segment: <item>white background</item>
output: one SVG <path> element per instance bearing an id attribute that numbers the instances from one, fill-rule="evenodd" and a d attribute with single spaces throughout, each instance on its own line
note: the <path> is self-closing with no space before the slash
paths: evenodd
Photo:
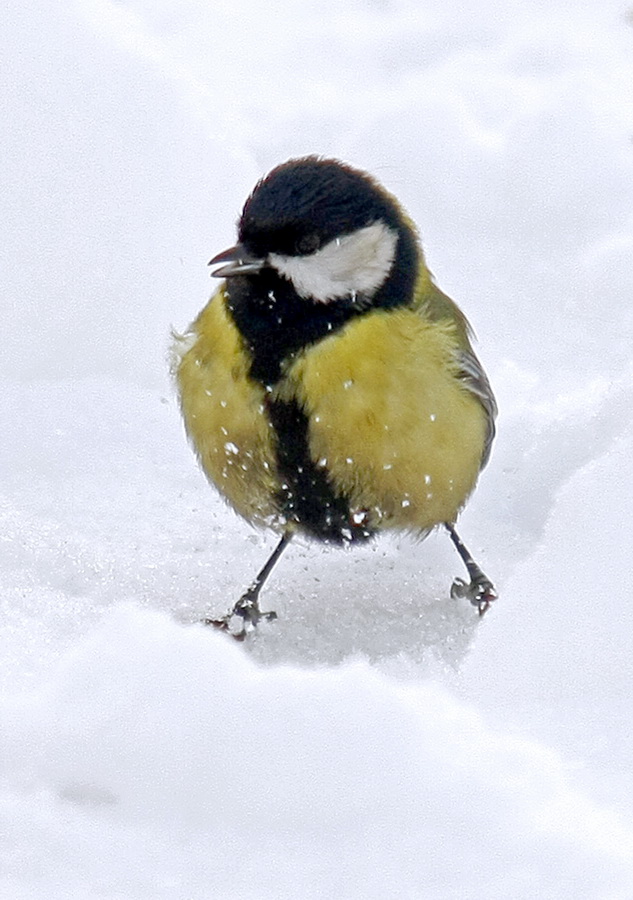
<path id="1" fill-rule="evenodd" d="M 633 28 L 626 2 L 584 0 L 448 2 L 437 0 L 274 0 L 251 2 L 78 0 L 65 4 L 5 2 L 1 23 L 4 143 L 0 171 L 2 322 L 0 414 L 0 896 L 9 900 L 281 900 L 584 898 L 633 898 L 632 630 L 633 380 Z M 262 600 L 281 617 L 242 646 L 194 624 L 203 614 L 224 612 L 249 582 L 275 542 L 236 519 L 206 484 L 186 443 L 166 367 L 170 327 L 185 328 L 212 291 L 205 262 L 234 241 L 234 222 L 255 180 L 289 155 L 332 154 L 369 170 L 399 197 L 418 224 L 435 277 L 471 317 L 500 406 L 499 435 L 491 462 L 460 523 L 464 539 L 499 588 L 501 599 L 482 621 L 447 592 L 461 565 L 446 536 L 379 540 L 371 549 L 346 552 L 299 543 L 286 552 Z"/>

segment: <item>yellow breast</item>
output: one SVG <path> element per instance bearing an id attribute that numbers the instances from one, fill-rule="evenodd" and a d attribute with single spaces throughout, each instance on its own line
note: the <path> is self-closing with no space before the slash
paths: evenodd
<path id="1" fill-rule="evenodd" d="M 476 482 L 480 467 L 486 427 L 484 411 L 476 397 L 465 388 L 457 376 L 455 326 L 448 320 L 430 322 L 416 309 L 376 310 L 348 322 L 340 331 L 301 351 L 286 364 L 283 376 L 270 393 L 248 375 L 249 359 L 241 338 L 226 309 L 221 289 L 204 309 L 183 341 L 175 369 L 186 428 L 205 473 L 236 511 L 255 524 L 279 524 L 275 496 L 280 486 L 275 457 L 276 437 L 266 413 L 268 400 L 297 400 L 309 418 L 309 450 L 315 464 L 325 469 L 336 492 L 349 497 L 351 510 L 368 511 L 375 526 L 423 531 L 443 521 L 454 521 Z"/>
<path id="2" fill-rule="evenodd" d="M 311 456 L 327 469 L 336 488 L 351 498 L 351 507 L 371 511 L 383 527 L 423 530 L 441 522 L 454 520 L 475 485 L 480 468 L 486 427 L 484 412 L 477 398 L 464 387 L 457 377 L 455 328 L 450 321 L 428 322 L 415 310 L 376 311 L 352 321 L 339 333 L 304 351 L 288 370 L 286 379 L 278 388 L 279 395 L 295 395 L 309 415 Z"/>
<path id="3" fill-rule="evenodd" d="M 189 333 L 176 341 L 174 367 L 186 430 L 204 472 L 238 513 L 256 524 L 269 524 L 275 513 L 273 495 L 278 486 L 275 460 L 274 435 L 265 411 L 265 389 L 248 377 L 248 360 L 241 338 L 226 310 L 224 291 L 220 289 L 198 316 Z"/>

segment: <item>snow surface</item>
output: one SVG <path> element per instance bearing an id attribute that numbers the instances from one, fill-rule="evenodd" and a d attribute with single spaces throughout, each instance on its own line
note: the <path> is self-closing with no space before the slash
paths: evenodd
<path id="1" fill-rule="evenodd" d="M 85 0 L 62 4 L 9 0 L 2 25 L 4 150 L 0 176 L 4 328 L 0 361 L 0 567 L 0 898 L 10 900 L 182 900 L 582 898 L 633 899 L 633 604 L 630 597 L 633 490 L 633 11 L 612 0 L 484 1 L 468 6 L 452 0 L 276 0 L 228 3 Z M 483 620 L 447 595 L 452 577 L 463 573 L 447 538 L 385 540 L 351 553 L 298 544 L 287 551 L 264 597 L 281 617 L 241 646 L 196 624 L 201 615 L 224 611 L 253 577 L 274 542 L 238 521 L 206 485 L 184 438 L 166 367 L 169 330 L 189 323 L 212 289 L 205 261 L 233 242 L 235 217 L 258 176 L 288 156 L 311 152 L 337 155 L 378 175 L 417 220 L 437 280 L 471 315 L 500 405 L 499 435 L 491 462 L 460 524 L 463 538 L 500 588 L 501 599 Z"/>

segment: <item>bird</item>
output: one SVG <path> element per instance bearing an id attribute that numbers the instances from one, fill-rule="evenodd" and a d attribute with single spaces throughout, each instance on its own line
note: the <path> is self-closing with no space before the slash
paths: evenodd
<path id="1" fill-rule="evenodd" d="M 260 591 L 295 534 L 336 546 L 362 545 L 384 531 L 408 532 L 423 538 L 436 527 L 445 529 L 466 566 L 469 581 L 456 577 L 449 594 L 467 598 L 482 616 L 498 596 L 494 586 L 474 560 L 454 526 L 490 455 L 498 410 L 491 385 L 472 347 L 473 333 L 464 313 L 436 284 L 426 262 L 417 229 L 397 199 L 370 174 L 339 160 L 314 155 L 287 160 L 260 179 L 247 199 L 237 225 L 238 243 L 209 260 L 220 286 L 185 333 L 174 335 L 173 370 L 186 432 L 206 477 L 234 510 L 249 523 L 276 531 L 279 542 L 254 581 L 224 616 L 202 620 L 242 640 L 262 620 L 275 620 L 276 612 L 261 610 Z"/>

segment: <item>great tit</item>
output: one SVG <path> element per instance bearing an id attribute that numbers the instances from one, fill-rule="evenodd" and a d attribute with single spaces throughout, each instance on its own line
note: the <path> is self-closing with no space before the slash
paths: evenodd
<path id="1" fill-rule="evenodd" d="M 281 536 L 278 545 L 251 586 L 223 618 L 204 620 L 241 638 L 261 619 L 277 617 L 260 609 L 259 591 L 295 533 L 336 545 L 363 544 L 385 529 L 425 534 L 443 524 L 467 567 L 470 582 L 456 579 L 450 594 L 467 597 L 482 615 L 498 595 L 460 539 L 453 526 L 489 456 L 495 432 L 496 404 L 490 383 L 472 348 L 470 326 L 458 306 L 436 286 L 426 264 L 415 227 L 396 199 L 371 176 L 337 160 L 309 156 L 282 163 L 259 181 L 246 201 L 238 225 L 238 243 L 210 260 L 223 282 L 186 333 L 175 338 L 174 369 L 186 431 L 207 477 L 234 509 L 250 523 L 271 528 Z"/>

